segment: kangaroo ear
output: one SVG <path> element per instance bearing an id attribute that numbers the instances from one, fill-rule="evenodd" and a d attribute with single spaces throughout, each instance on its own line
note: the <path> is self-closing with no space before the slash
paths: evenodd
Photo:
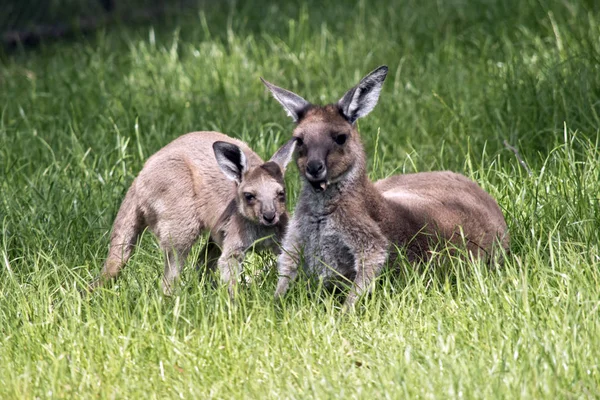
<path id="1" fill-rule="evenodd" d="M 239 184 L 241 182 L 243 174 L 247 171 L 247 160 L 245 155 L 241 149 L 236 145 L 231 143 L 220 141 L 213 142 L 213 148 L 218 165 L 227 178 L 234 181 Z"/>
<path id="2" fill-rule="evenodd" d="M 265 80 L 261 77 L 260 79 L 272 94 L 275 99 L 283 106 L 289 116 L 297 123 L 300 117 L 310 105 L 310 103 L 297 94 L 282 88 L 276 86 Z"/>
<path id="3" fill-rule="evenodd" d="M 358 85 L 348 91 L 338 102 L 340 110 L 347 120 L 352 124 L 359 118 L 365 116 L 373 110 L 377 103 L 382 87 L 388 71 L 388 66 L 380 66 L 362 79 Z"/>
<path id="4" fill-rule="evenodd" d="M 276 151 L 269 161 L 274 162 L 279 165 L 280 168 L 283 174 L 287 166 L 291 160 L 296 147 L 297 142 L 297 138 L 292 138 Z"/>

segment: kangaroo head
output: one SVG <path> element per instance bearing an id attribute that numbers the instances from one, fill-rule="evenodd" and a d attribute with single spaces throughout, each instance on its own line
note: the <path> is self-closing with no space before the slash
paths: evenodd
<path id="1" fill-rule="evenodd" d="M 285 199 L 285 184 L 283 179 L 286 166 L 290 161 L 296 146 L 296 139 L 293 138 L 280 148 L 269 161 L 257 167 L 249 167 L 245 154 L 237 145 L 228 142 L 218 141 L 213 144 L 213 149 L 219 166 L 225 176 L 237 183 L 236 201 L 239 213 L 248 219 L 266 226 L 271 226 L 278 223 L 282 214 L 286 214 Z"/>
<path id="2" fill-rule="evenodd" d="M 301 176 L 318 192 L 325 190 L 329 184 L 341 181 L 352 172 L 364 167 L 365 159 L 363 147 L 355 125 L 356 120 L 366 115 L 372 111 L 377 103 L 382 86 L 388 71 L 387 66 L 380 66 L 362 79 L 359 84 L 351 89 L 336 103 L 323 106 L 313 105 L 298 95 L 287 90 L 278 87 L 261 78 L 263 82 L 271 92 L 277 101 L 283 106 L 287 113 L 297 124 L 293 134 L 297 141 L 297 163 Z"/>

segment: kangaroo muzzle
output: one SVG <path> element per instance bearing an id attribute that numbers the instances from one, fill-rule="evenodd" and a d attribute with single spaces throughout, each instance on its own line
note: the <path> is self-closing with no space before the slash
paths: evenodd
<path id="1" fill-rule="evenodd" d="M 266 226 L 270 226 L 275 225 L 278 221 L 279 220 L 276 212 L 273 208 L 268 210 L 262 210 L 260 219 L 262 224 Z"/>
<path id="2" fill-rule="evenodd" d="M 307 179 L 315 191 L 319 192 L 325 190 L 327 186 L 326 176 L 327 174 L 327 169 L 324 162 L 321 160 L 310 160 L 307 164 L 306 168 L 305 175 Z"/>

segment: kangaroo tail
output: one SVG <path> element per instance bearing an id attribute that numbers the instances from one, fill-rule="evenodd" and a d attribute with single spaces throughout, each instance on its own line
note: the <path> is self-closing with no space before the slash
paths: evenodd
<path id="1" fill-rule="evenodd" d="M 135 180 L 127 193 L 120 207 L 113 225 L 108 256 L 103 267 L 101 274 L 95 281 L 90 284 L 90 289 L 94 289 L 109 279 L 115 278 L 131 256 L 134 247 L 142 231 L 146 225 L 142 214 L 137 205 L 136 197 Z"/>

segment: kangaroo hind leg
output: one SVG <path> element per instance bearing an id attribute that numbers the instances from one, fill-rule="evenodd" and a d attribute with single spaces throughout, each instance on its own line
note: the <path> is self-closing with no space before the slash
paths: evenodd
<path id="1" fill-rule="evenodd" d="M 89 285 L 89 289 L 92 290 L 101 285 L 106 281 L 115 278 L 129 259 L 138 240 L 141 233 L 146 226 L 142 213 L 137 206 L 135 192 L 135 186 L 133 183 L 125 197 L 121 205 L 114 222 L 111 236 L 108 256 L 104 264 L 101 274 Z"/>
<path id="2" fill-rule="evenodd" d="M 168 296 L 173 294 L 174 285 L 183 269 L 186 260 L 193 245 L 198 238 L 200 231 L 200 227 L 196 224 L 187 224 L 182 221 L 178 221 L 177 223 L 169 224 L 171 229 L 166 230 L 168 235 L 159 238 L 161 246 L 165 253 L 165 259 L 164 274 L 162 282 L 163 293 Z"/>

